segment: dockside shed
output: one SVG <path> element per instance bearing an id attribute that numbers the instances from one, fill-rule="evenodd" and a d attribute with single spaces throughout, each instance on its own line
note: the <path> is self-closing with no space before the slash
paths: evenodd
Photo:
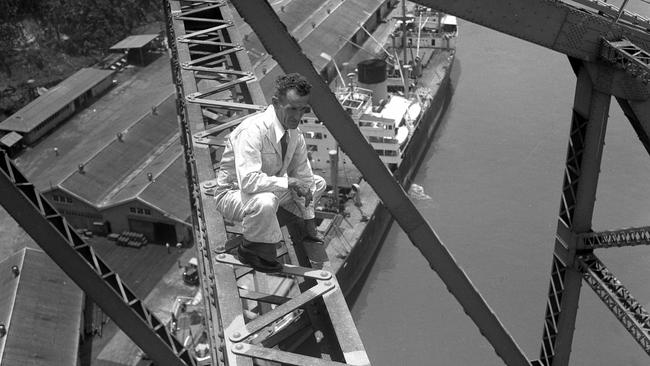
<path id="1" fill-rule="evenodd" d="M 143 66 L 150 62 L 155 57 L 152 53 L 156 46 L 156 42 L 159 37 L 159 34 L 143 34 L 139 35 L 131 35 L 111 47 L 109 52 L 119 52 L 127 54 L 127 61 L 130 63 Z"/>
<path id="2" fill-rule="evenodd" d="M 0 325 L 0 366 L 19 365 L 47 366 L 52 365 L 79 365 L 79 345 L 83 324 L 82 313 L 84 298 L 82 290 L 42 251 L 30 248 L 24 248 L 0 262 Z"/>
<path id="3" fill-rule="evenodd" d="M 106 70 L 91 68 L 83 68 L 16 112 L 0 123 L 0 132 L 10 133 L 15 132 L 21 135 L 25 144 L 31 144 L 76 112 L 84 107 L 92 100 L 100 95 L 112 85 L 113 70 Z"/>

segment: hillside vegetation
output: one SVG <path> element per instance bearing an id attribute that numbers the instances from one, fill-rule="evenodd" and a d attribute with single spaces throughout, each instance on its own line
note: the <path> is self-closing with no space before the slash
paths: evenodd
<path id="1" fill-rule="evenodd" d="M 92 65 L 105 56 L 109 47 L 133 32 L 139 27 L 150 25 L 147 33 L 156 33 L 162 30 L 158 23 L 162 18 L 162 2 L 158 0 L 1 0 L 0 5 L 0 120 L 13 113 L 36 96 L 35 88 L 41 86 L 50 86 L 67 77 L 81 67 Z"/>

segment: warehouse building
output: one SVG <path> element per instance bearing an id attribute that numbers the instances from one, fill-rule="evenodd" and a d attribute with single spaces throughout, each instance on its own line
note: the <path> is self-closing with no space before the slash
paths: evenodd
<path id="1" fill-rule="evenodd" d="M 37 160 L 43 158 L 43 154 L 31 154 L 18 165 L 39 166 L 28 177 L 44 195 L 74 227 L 88 229 L 98 234 L 118 233 L 130 231 L 144 234 L 150 242 L 162 244 L 191 243 L 192 237 L 187 183 L 184 172 L 184 159 L 176 116 L 175 99 L 172 94 L 158 106 L 124 129 L 114 133 L 112 138 L 103 147 L 88 143 L 69 146 L 73 142 L 53 141 L 58 136 L 48 137 L 48 143 L 58 145 L 57 155 L 48 157 L 50 164 L 44 165 Z"/>
<path id="2" fill-rule="evenodd" d="M 82 335 L 84 296 L 80 288 L 42 251 L 30 248 L 24 248 L 0 262 L 0 327 L 0 365 L 32 365 L 37 366 L 60 365 L 79 365 L 79 343 Z"/>
<path id="3" fill-rule="evenodd" d="M 131 35 L 117 43 L 110 48 L 110 52 L 126 53 L 127 62 L 137 65 L 143 66 L 147 64 L 157 56 L 154 51 L 159 43 L 160 43 L 158 34 L 142 34 L 138 35 Z"/>
<path id="4" fill-rule="evenodd" d="M 14 132 L 22 136 L 22 143 L 30 145 L 85 106 L 94 99 L 98 97 L 112 85 L 113 70 L 106 70 L 91 68 L 83 68 L 16 112 L 0 123 L 0 135 L 8 134 Z"/>

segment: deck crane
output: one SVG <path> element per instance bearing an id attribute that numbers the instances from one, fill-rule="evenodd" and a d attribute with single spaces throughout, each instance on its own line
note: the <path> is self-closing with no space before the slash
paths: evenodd
<path id="1" fill-rule="evenodd" d="M 551 0 L 492 1 L 468 0 L 418 0 L 414 2 L 443 11 L 567 54 L 578 78 L 553 260 L 548 304 L 539 359 L 528 360 L 434 232 L 376 157 L 328 89 L 267 3 L 235 0 L 233 4 L 285 70 L 304 73 L 314 85 L 314 108 L 411 239 L 507 365 L 568 365 L 581 280 L 585 279 L 644 349 L 650 353 L 649 314 L 593 253 L 596 248 L 649 244 L 650 231 L 647 227 L 599 232 L 591 231 L 591 220 L 610 97 L 615 95 L 646 149 L 650 152 L 650 105 L 648 101 L 648 20 L 596 0 L 582 0 L 569 3 Z M 368 364 L 367 357 L 335 280 L 328 271 L 309 269 L 299 243 L 291 257 L 303 267 L 287 267 L 287 271 L 303 279 L 300 287 L 303 292 L 292 299 L 238 289 L 235 280 L 251 270 L 233 270 L 234 259 L 225 253 L 230 243 L 215 209 L 205 197 L 200 184 L 210 179 L 213 169 L 209 146 L 219 146 L 219 136 L 249 112 L 260 109 L 263 100 L 259 88 L 249 71 L 250 67 L 225 0 L 165 0 L 164 5 L 172 54 L 172 75 L 177 87 L 179 118 L 185 150 L 188 184 L 205 301 L 210 344 L 210 364 L 249 365 L 257 358 L 299 365 Z M 0 156 L 0 203 L 73 280 L 159 365 L 195 365 L 195 359 L 77 234 L 2 152 Z M 278 333 L 251 343 L 242 341 L 278 318 L 302 306 L 310 316 Z M 278 350 L 270 347 L 313 337 L 318 330 L 324 340 L 317 344 L 321 358 Z M 241 298 L 270 302 L 279 305 L 251 322 L 244 322 Z M 585 4 L 587 9 L 578 9 L 574 3 Z M 289 223 L 289 231 L 300 229 Z"/>

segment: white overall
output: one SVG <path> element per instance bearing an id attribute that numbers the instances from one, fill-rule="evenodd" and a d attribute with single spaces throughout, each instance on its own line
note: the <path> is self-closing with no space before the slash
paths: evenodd
<path id="1" fill-rule="evenodd" d="M 277 208 L 281 206 L 295 215 L 304 219 L 314 218 L 314 206 L 326 188 L 326 181 L 321 177 L 313 174 L 308 159 L 305 140 L 299 129 L 287 130 L 289 136 L 285 158 L 283 162 L 280 141 L 284 130 L 277 119 L 273 106 L 269 106 L 265 111 L 251 116 L 242 122 L 228 137 L 217 176 L 217 185 L 215 193 L 217 208 L 226 220 L 242 222 L 244 238 L 252 242 L 276 243 L 283 239 L 276 216 Z M 311 204 L 305 207 L 305 198 L 297 196 L 294 191 L 288 189 L 288 177 L 294 177 L 309 184 L 314 198 Z"/>

